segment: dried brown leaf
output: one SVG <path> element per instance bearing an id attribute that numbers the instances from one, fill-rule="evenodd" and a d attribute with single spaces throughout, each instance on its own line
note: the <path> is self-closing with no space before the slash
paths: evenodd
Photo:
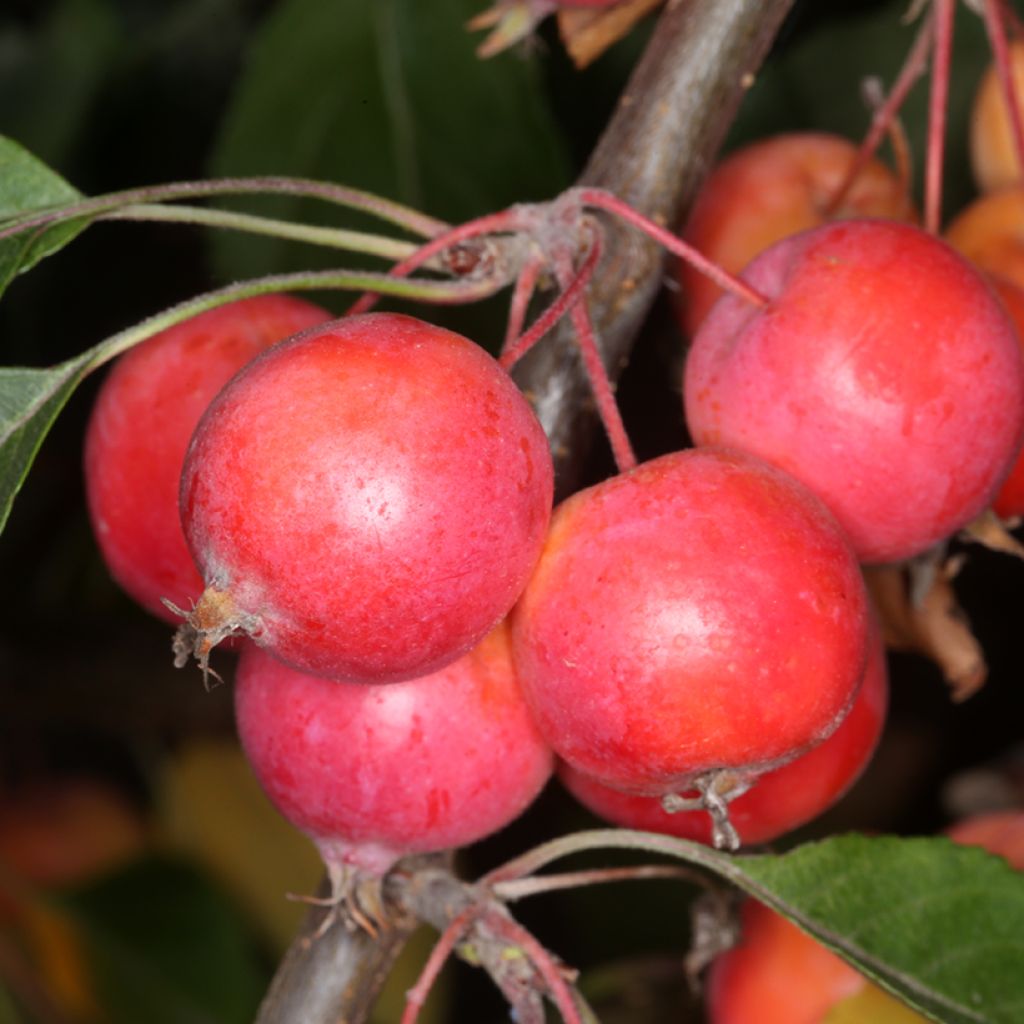
<path id="1" fill-rule="evenodd" d="M 959 703 L 976 693 L 986 681 L 987 669 L 984 654 L 956 597 L 951 582 L 960 566 L 960 560 L 949 560 L 932 573 L 929 585 L 923 591 L 919 602 L 911 602 L 912 584 L 907 569 L 894 566 L 875 567 L 864 571 L 881 619 L 886 643 L 895 649 L 915 651 L 928 657 L 938 665 L 950 687 L 952 700 Z"/>
<path id="2" fill-rule="evenodd" d="M 1009 531 L 1006 524 L 990 509 L 961 529 L 961 539 L 978 543 L 994 551 L 1011 555 L 1024 560 L 1024 546 Z"/>
<path id="3" fill-rule="evenodd" d="M 646 14 L 660 4 L 663 0 L 622 0 L 624 1 L 604 9 L 562 8 L 557 13 L 559 33 L 568 53 L 578 69 L 584 68 L 625 35 Z"/>

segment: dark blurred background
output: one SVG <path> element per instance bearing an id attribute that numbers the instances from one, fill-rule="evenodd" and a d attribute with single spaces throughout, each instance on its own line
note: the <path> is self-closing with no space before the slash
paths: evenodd
<path id="1" fill-rule="evenodd" d="M 138 610 L 111 582 L 91 537 L 82 495 L 81 440 L 98 379 L 85 382 L 43 446 L 0 543 L 0 886 L 20 912 L 0 905 L 0 1021 L 239 1022 L 249 1020 L 301 910 L 282 894 L 313 891 L 320 872 L 311 848 L 264 805 L 234 747 L 230 685 L 205 692 L 198 673 L 171 667 L 169 628 Z M 7 0 L 0 15 L 0 127 L 88 195 L 157 182 L 230 174 L 291 173 L 367 188 L 454 221 L 557 193 L 579 173 L 651 28 L 649 19 L 583 73 L 572 69 L 549 23 L 532 48 L 479 64 L 464 25 L 483 0 L 49 0 Z M 964 704 L 951 703 L 938 669 L 918 655 L 894 656 L 892 717 L 874 766 L 841 805 L 795 839 L 847 828 L 926 833 L 945 826 L 953 809 L 943 795 L 964 772 L 1018 758 L 1024 707 L 1015 634 L 1024 566 L 973 547 L 956 589 L 991 662 L 988 686 Z M 170 225 L 100 224 L 13 284 L 0 306 L 0 347 L 4 364 L 42 366 L 58 362 L 180 299 L 227 281 L 266 272 L 339 264 L 336 252 Z M 688 939 L 689 890 L 658 883 L 637 883 L 527 903 L 522 919 L 568 962 L 582 968 L 606 1022 L 700 1019 L 677 970 Z M 891 82 L 914 31 L 901 23 L 906 1 L 805 3 L 796 5 L 732 132 L 729 145 L 778 131 L 814 128 L 860 137 L 868 121 L 858 82 L 869 73 Z M 684 445 L 678 374 L 684 344 L 664 298 L 656 306 L 619 391 L 627 424 L 643 458 Z M 964 138 L 969 100 L 987 57 L 979 21 L 965 10 L 960 13 L 951 105 L 945 208 L 953 212 L 971 196 Z M 534 842 L 594 821 L 553 785 L 520 823 L 462 855 L 468 873 L 479 873 Z M 485 980 L 459 967 L 424 1020 L 501 1021 L 507 1013 Z M 501 335 L 505 296 L 476 308 L 435 314 L 493 349 Z M 247 210 L 360 227 L 360 219 L 329 208 L 279 201 L 247 203 Z M 401 969 L 379 1020 L 395 1020 L 427 937 Z M 919 86 L 906 110 L 906 126 L 920 166 L 925 90 Z M 51 846 L 72 865 L 30 878 L 20 864 L 45 862 Z M 327 293 L 313 298 L 341 313 L 348 297 Z M 607 457 L 598 451 L 591 474 L 608 472 Z M 230 654 L 217 663 L 229 679 Z"/>

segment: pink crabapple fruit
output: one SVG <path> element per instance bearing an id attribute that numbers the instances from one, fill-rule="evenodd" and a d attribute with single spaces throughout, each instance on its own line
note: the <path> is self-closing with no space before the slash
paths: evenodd
<path id="1" fill-rule="evenodd" d="M 267 795 L 285 817 L 314 840 L 328 865 L 356 868 L 371 875 L 382 875 L 404 853 L 436 851 L 469 844 L 507 825 L 533 801 L 552 773 L 553 755 L 534 724 L 520 692 L 511 661 L 506 626 L 502 623 L 468 654 L 427 677 L 381 686 L 339 682 L 295 671 L 254 645 L 246 645 L 239 663 L 235 695 L 238 730 L 244 750 Z"/>
<path id="2" fill-rule="evenodd" d="M 186 607 L 199 598 L 204 586 L 185 542 L 178 509 L 178 494 L 182 465 L 193 430 L 212 399 L 234 373 L 263 350 L 293 334 L 332 318 L 331 312 L 289 295 L 266 295 L 229 303 L 191 318 L 148 339 L 118 358 L 100 388 L 87 429 L 84 454 L 86 495 L 94 534 L 111 573 L 125 591 L 145 608 L 170 622 L 177 619 L 161 601 Z"/>
<path id="3" fill-rule="evenodd" d="M 554 471 L 547 439 L 527 401 L 490 354 L 457 334 L 402 314 L 378 313 L 338 320 L 306 332 L 266 352 L 234 378 L 207 410 L 194 435 L 183 471 L 180 499 L 186 538 L 208 586 L 177 643 L 179 664 L 193 650 L 203 662 L 212 643 L 241 631 L 294 667 L 333 678 L 376 682 L 421 676 L 461 656 L 502 619 L 522 591 L 539 555 L 550 517 Z"/>
<path id="4" fill-rule="evenodd" d="M 985 278 L 947 244 L 911 225 L 890 220 L 834 222 L 783 240 L 761 254 L 744 270 L 743 279 L 769 300 L 761 307 L 727 295 L 715 306 L 700 329 L 687 358 L 684 384 L 686 417 L 696 443 L 744 449 L 791 473 L 825 501 L 849 536 L 860 560 L 869 563 L 898 561 L 920 554 L 977 516 L 990 504 L 1016 457 L 1024 430 L 1024 367 L 1014 327 Z"/>
<path id="5" fill-rule="evenodd" d="M 767 843 L 813 819 L 839 800 L 862 773 L 875 750 L 884 725 L 888 701 L 888 683 L 885 654 L 878 627 L 874 628 L 868 663 L 862 683 L 852 707 L 837 729 L 821 743 L 779 768 L 759 776 L 750 789 L 729 803 L 729 819 L 744 844 Z M 563 762 L 559 766 L 559 776 L 568 790 L 596 815 L 622 827 L 666 834 L 710 844 L 713 837 L 713 824 L 706 812 L 699 810 L 666 811 L 658 798 L 619 792 L 585 776 Z"/>
<path id="6" fill-rule="evenodd" d="M 728 272 L 737 274 L 761 251 L 783 238 L 834 219 L 854 217 L 887 217 L 905 220 L 916 218 L 904 183 L 885 165 L 874 159 L 867 163 L 834 213 L 828 207 L 857 157 L 859 148 L 843 137 L 825 133 L 797 132 L 760 140 L 733 152 L 712 170 L 697 197 L 683 231 L 683 238 Z M 682 292 L 679 304 L 681 324 L 688 337 L 692 337 L 722 292 L 717 284 L 685 262 L 679 262 L 678 279 Z"/>
<path id="7" fill-rule="evenodd" d="M 759 460 L 738 452 L 692 449 L 658 458 L 568 498 L 556 511 L 540 562 L 512 616 L 513 653 L 524 691 L 540 727 L 558 754 L 581 773 L 619 790 L 652 796 L 680 793 L 695 788 L 725 800 L 760 773 L 780 766 L 821 741 L 835 729 L 852 703 L 866 665 L 868 612 L 862 575 L 847 542 L 825 507 L 799 483 Z"/>

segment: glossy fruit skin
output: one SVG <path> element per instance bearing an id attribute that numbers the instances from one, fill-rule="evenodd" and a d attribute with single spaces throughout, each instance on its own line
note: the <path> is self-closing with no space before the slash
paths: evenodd
<path id="1" fill-rule="evenodd" d="M 204 585 L 183 537 L 178 508 L 178 490 L 184 457 L 195 426 L 215 395 L 237 370 L 269 346 L 293 334 L 331 318 L 331 313 L 309 302 L 286 295 L 266 295 L 230 303 L 208 311 L 157 334 L 119 357 L 102 384 L 87 428 L 84 458 L 87 501 L 94 534 L 112 575 L 127 593 L 151 612 L 171 622 L 178 618 L 162 604 L 163 597 L 186 609 L 200 596 Z"/>
<path id="2" fill-rule="evenodd" d="M 757 773 L 794 757 L 829 735 L 851 704 L 866 664 L 867 608 L 861 574 L 844 537 L 821 503 L 795 481 L 758 460 L 737 452 L 693 449 L 663 456 L 570 497 L 556 511 L 540 563 L 512 616 L 513 652 L 522 685 L 542 731 L 562 758 L 589 777 L 628 792 L 653 795 L 685 790 L 697 775 L 723 768 Z"/>
<path id="3" fill-rule="evenodd" d="M 398 857 L 410 852 L 426 852 L 467 845 L 507 825 L 533 801 L 551 774 L 554 757 L 530 718 L 512 667 L 505 624 L 500 625 L 466 656 L 427 677 L 383 686 L 337 682 L 298 672 L 253 645 L 246 645 L 239 663 L 236 687 L 236 718 L 242 745 L 262 786 L 283 815 L 315 841 L 327 862 L 352 865 L 374 874 L 383 874 Z"/>
<path id="4" fill-rule="evenodd" d="M 980 191 L 988 192 L 1020 183 L 1020 168 L 1007 109 L 994 63 L 987 69 L 980 83 L 973 102 L 970 124 L 969 149 L 974 179 Z M 1024 107 L 1024 43 L 1014 40 L 1009 46 L 1011 71 L 1018 102 Z"/>
<path id="5" fill-rule="evenodd" d="M 700 330 L 687 358 L 684 383 L 686 418 L 696 443 L 733 446 L 757 455 L 793 474 L 822 498 L 845 529 L 860 560 L 870 563 L 897 561 L 921 553 L 972 519 L 989 505 L 1018 452 L 1024 430 L 1024 366 L 1013 326 L 985 279 L 946 244 L 912 226 L 891 220 L 836 222 L 781 241 L 757 258 L 742 276 L 770 301 L 761 308 L 728 296 L 717 304 Z"/>
<path id="6" fill-rule="evenodd" d="M 826 211 L 858 153 L 858 147 L 845 138 L 827 133 L 797 132 L 757 141 L 733 152 L 711 171 L 693 206 L 681 235 L 701 252 L 729 272 L 737 275 L 756 255 L 780 239 L 831 220 L 853 217 L 888 217 L 913 220 L 915 215 L 905 187 L 891 170 L 877 160 L 869 161 L 834 214 Z M 706 276 L 682 261 L 677 267 L 681 296 L 678 306 L 684 332 L 691 338 L 723 291 Z"/>
<path id="7" fill-rule="evenodd" d="M 817 817 L 847 792 L 871 759 L 885 723 L 889 690 L 884 648 L 876 626 L 865 676 L 853 705 L 834 733 L 805 753 L 781 767 L 760 776 L 752 788 L 729 803 L 729 818 L 745 844 L 767 843 Z M 712 843 L 712 822 L 706 811 L 683 811 L 669 814 L 662 809 L 660 799 L 619 792 L 584 776 L 562 762 L 559 767 L 559 777 L 572 794 L 592 812 L 618 826 L 667 834 L 708 844 Z"/>
<path id="8" fill-rule="evenodd" d="M 405 315 L 382 313 L 342 319 L 271 350 L 238 375 L 211 406 L 195 433 L 182 477 L 181 510 L 189 545 L 209 587 L 228 592 L 239 610 L 258 619 L 254 639 L 297 668 L 334 678 L 386 682 L 426 674 L 466 652 L 503 618 L 520 593 L 536 562 L 550 517 L 553 471 L 547 440 L 528 403 L 492 357 L 463 337 Z"/>

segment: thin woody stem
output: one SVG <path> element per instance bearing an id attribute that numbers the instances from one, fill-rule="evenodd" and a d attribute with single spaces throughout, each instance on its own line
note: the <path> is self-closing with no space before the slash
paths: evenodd
<path id="1" fill-rule="evenodd" d="M 929 9 L 887 99 L 876 108 L 867 134 L 859 147 L 858 154 L 823 212 L 826 218 L 834 216 L 845 201 L 854 183 L 877 151 L 912 88 L 925 71 L 934 36 L 934 13 Z"/>
<path id="2" fill-rule="evenodd" d="M 499 361 L 504 368 L 509 369 L 521 358 L 583 297 L 586 287 L 591 279 L 600 256 L 600 245 L 595 245 L 591 249 L 582 265 L 570 282 L 557 297 L 538 317 L 527 331 L 518 338 L 504 350 Z"/>
<path id="3" fill-rule="evenodd" d="M 695 881 L 706 886 L 706 880 L 698 873 L 684 868 L 668 865 L 641 865 L 634 867 L 607 868 L 529 877 L 497 883 L 490 888 L 497 898 L 507 903 L 531 896 L 596 885 L 625 881 L 653 879 L 669 879 Z"/>
<path id="4" fill-rule="evenodd" d="M 522 334 L 530 301 L 535 291 L 544 263 L 543 256 L 539 253 L 524 263 L 517 278 L 510 304 L 505 336 L 501 352 L 503 356 L 510 350 Z M 511 360 L 513 364 L 518 355 Z"/>
<path id="5" fill-rule="evenodd" d="M 452 953 L 456 944 L 478 912 L 478 908 L 471 905 L 453 918 L 434 946 L 415 984 L 407 992 L 405 1005 L 400 1024 L 416 1024 L 420 1012 L 444 965 Z"/>
<path id="6" fill-rule="evenodd" d="M 460 243 L 473 240 L 490 233 L 511 233 L 523 227 L 518 207 L 483 216 L 443 232 L 419 248 L 410 256 L 393 267 L 389 273 L 389 277 L 400 278 L 405 277 L 445 250 Z M 380 296 L 378 292 L 367 292 L 350 307 L 348 316 L 365 312 L 373 308 Z"/>
<path id="7" fill-rule="evenodd" d="M 738 277 L 727 272 L 683 240 L 633 208 L 611 193 L 604 190 L 585 188 L 577 191 L 580 201 L 586 205 L 611 213 L 642 231 L 672 254 L 684 260 L 726 291 L 756 306 L 766 306 L 770 300 Z"/>

